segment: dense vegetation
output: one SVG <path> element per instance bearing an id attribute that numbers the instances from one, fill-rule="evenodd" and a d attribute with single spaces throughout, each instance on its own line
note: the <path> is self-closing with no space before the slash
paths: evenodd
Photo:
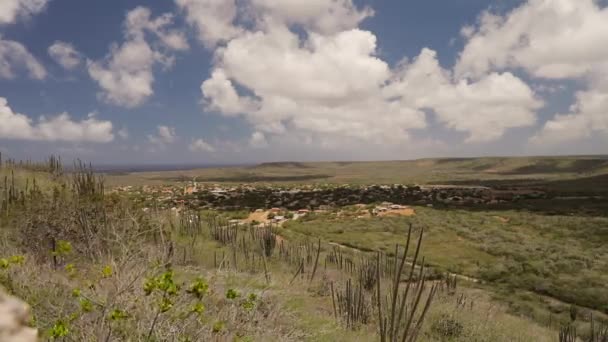
<path id="1" fill-rule="evenodd" d="M 346 246 L 369 251 L 374 250 L 390 251 L 392 245 L 402 237 L 408 224 L 425 228 L 427 233 L 425 242 L 426 262 L 436 269 L 479 279 L 499 293 L 515 293 L 522 290 L 556 299 L 563 302 L 560 306 L 547 299 L 541 300 L 549 311 L 565 316 L 569 303 L 608 313 L 608 296 L 607 285 L 608 251 L 605 247 L 608 240 L 608 218 L 601 217 L 546 215 L 522 211 L 474 211 L 463 209 L 442 210 L 415 206 L 416 215 L 409 217 L 377 217 L 364 219 L 350 218 L 342 213 L 339 220 L 334 213 L 318 214 L 305 220 L 290 222 L 284 227 L 286 235 L 294 233 L 320 237 Z M 536 315 L 534 309 L 528 307 L 519 311 L 532 316 Z M 536 313 L 539 320 L 549 320 L 546 314 Z"/>
<path id="2" fill-rule="evenodd" d="M 573 228 L 581 223 L 564 217 L 548 223 L 539 218 L 533 229 L 522 223 L 534 219 L 517 213 L 495 213 L 513 221 L 507 226 L 497 218 L 489 231 L 479 228 L 488 217 L 475 212 L 445 211 L 418 208 L 418 216 L 408 219 L 379 218 L 341 223 L 321 214 L 283 229 L 228 225 L 228 219 L 245 216 L 213 212 L 144 210 L 126 197 L 107 193 L 104 180 L 80 163 L 67 174 L 54 158 L 44 164 L 4 162 L 0 168 L 1 185 L 0 246 L 0 286 L 31 304 L 34 314 L 31 324 L 39 329 L 42 339 L 68 341 L 347 341 L 399 340 L 438 341 L 558 341 L 558 329 L 565 324 L 577 326 L 580 336 L 591 336 L 587 315 L 556 315 L 553 321 L 535 322 L 510 313 L 493 292 L 443 271 L 475 275 L 513 289 L 528 288 L 521 276 L 542 272 L 532 258 L 548 257 L 552 263 L 546 277 L 553 288 L 566 291 L 582 284 L 604 281 L 605 254 L 598 247 L 605 237 L 584 238 L 606 223 L 601 219 L 589 219 L 585 233 Z M 566 261 L 534 252 L 539 244 L 547 244 L 547 250 L 561 243 L 574 244 Z M 520 258 L 530 258 L 532 272 L 514 273 Z M 507 271 L 491 269 L 497 259 L 513 260 Z M 584 291 L 569 291 L 580 304 L 587 304 Z M 528 229 L 539 231 L 522 244 L 518 238 Z M 367 250 L 363 252 L 331 244 L 339 242 Z M 578 267 L 586 278 L 570 277 Z M 574 263 L 566 271 L 560 262 Z M 559 222 L 559 230 L 548 229 Z M 566 253 L 560 248 L 550 253 Z"/>

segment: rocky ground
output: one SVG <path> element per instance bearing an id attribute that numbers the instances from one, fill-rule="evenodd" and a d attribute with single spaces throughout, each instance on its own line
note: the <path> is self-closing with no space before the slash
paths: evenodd
<path id="1" fill-rule="evenodd" d="M 6 294 L 4 290 L 0 287 L 0 342 L 33 342 L 37 341 L 37 330 L 30 327 L 28 325 L 30 318 L 30 310 L 28 305 L 15 297 Z"/>

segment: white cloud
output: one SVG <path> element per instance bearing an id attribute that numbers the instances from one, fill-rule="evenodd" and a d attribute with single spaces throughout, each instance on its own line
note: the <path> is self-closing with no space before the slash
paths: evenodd
<path id="1" fill-rule="evenodd" d="M 107 102 L 121 106 L 128 107 L 135 107 L 141 105 L 147 98 L 153 94 L 152 85 L 154 79 L 152 68 L 155 61 L 154 53 L 146 42 L 141 40 L 126 42 L 121 46 L 112 46 L 107 68 L 104 63 L 87 61 L 89 75 L 97 82 L 102 89 L 100 94 L 101 98 Z"/>
<path id="2" fill-rule="evenodd" d="M 112 141 L 114 137 L 112 133 L 112 123 L 108 121 L 98 121 L 93 114 L 89 115 L 87 119 L 77 122 L 72 120 L 67 113 L 63 113 L 53 118 L 41 118 L 35 128 L 35 135 L 43 140 L 49 140 L 54 141 L 58 140 L 75 141 L 108 142 Z"/>
<path id="3" fill-rule="evenodd" d="M 48 118 L 43 116 L 35 123 L 30 118 L 23 114 L 13 112 L 5 98 L 0 97 L 0 138 L 8 139 L 29 140 L 54 141 L 85 142 L 92 142 L 105 143 L 113 141 L 114 137 L 112 130 L 113 124 L 109 121 L 101 121 L 96 119 L 94 114 L 90 114 L 86 119 L 79 121 L 73 121 L 67 113 L 62 113 L 56 116 Z"/>
<path id="4" fill-rule="evenodd" d="M 390 70 L 386 63 L 374 56 L 376 47 L 375 36 L 369 32 L 355 29 L 328 36 L 311 33 L 309 40 L 302 42 L 299 37 L 284 26 L 278 25 L 268 32 L 250 32 L 230 41 L 224 49 L 218 51 L 218 68 L 212 73 L 212 77 L 201 85 L 203 94 L 211 109 L 229 115 L 241 113 L 253 124 L 257 131 L 269 133 L 284 133 L 287 129 L 312 131 L 327 134 L 335 134 L 353 138 L 377 138 L 391 136 L 399 140 L 406 137 L 405 129 L 425 127 L 424 114 L 419 111 L 400 107 L 383 98 L 381 86 L 390 77 Z M 239 96 L 235 87 L 235 83 L 251 92 L 254 96 Z"/>
<path id="5" fill-rule="evenodd" d="M 608 46 L 605 42 L 608 29 L 608 8 L 600 8 L 598 3 L 592 0 L 530 0 L 507 15 L 501 16 L 485 12 L 480 18 L 479 27 L 470 36 L 456 66 L 456 74 L 477 76 L 493 69 L 502 69 L 511 67 L 522 67 L 536 77 L 557 79 L 583 76 L 599 65 L 605 65 L 608 61 Z"/>
<path id="6" fill-rule="evenodd" d="M 590 83 L 586 90 L 577 92 L 575 105 L 571 106 L 569 114 L 559 114 L 545 123 L 541 130 L 530 139 L 531 143 L 535 145 L 555 145 L 567 142 L 579 140 L 590 137 L 595 131 L 608 136 L 608 70 L 597 74 L 589 80 Z"/>
<path id="7" fill-rule="evenodd" d="M 401 103 L 410 104 L 418 108 L 429 108 L 435 111 L 440 122 L 449 128 L 469 134 L 466 142 L 479 142 L 495 140 L 501 137 L 508 128 L 531 126 L 536 122 L 535 110 L 541 106 L 542 102 L 535 97 L 534 93 L 528 85 L 510 73 L 491 73 L 474 82 L 464 79 L 453 78 L 450 72 L 441 68 L 438 62 L 434 51 L 424 48 L 420 55 L 410 64 L 402 65 L 395 82 L 388 86 L 390 94 L 401 97 Z"/>
<path id="8" fill-rule="evenodd" d="M 56 41 L 48 48 L 48 52 L 55 62 L 59 64 L 64 68 L 70 70 L 75 68 L 80 65 L 82 58 L 81 54 L 77 51 L 73 45 L 69 43 L 60 41 Z"/>
<path id="9" fill-rule="evenodd" d="M 174 57 L 168 53 L 174 50 L 184 50 L 188 48 L 187 42 L 182 33 L 167 28 L 173 22 L 173 17 L 169 14 L 165 14 L 153 19 L 149 9 L 144 7 L 137 7 L 128 13 L 125 22 L 125 42 L 119 46 L 115 44 L 111 46 L 109 54 L 104 61 L 87 61 L 89 75 L 102 87 L 101 98 L 107 102 L 117 105 L 131 108 L 141 105 L 153 92 L 152 84 L 154 80 L 153 70 L 154 64 L 160 64 L 167 68 L 171 67 L 174 62 Z M 156 37 L 161 44 L 150 44 L 145 36 L 146 31 Z"/>
<path id="10" fill-rule="evenodd" d="M 277 21 L 289 24 L 301 25 L 308 30 L 324 34 L 333 34 L 358 27 L 359 23 L 366 18 L 372 16 L 374 13 L 372 9 L 368 7 L 361 9 L 357 8 L 352 0 L 309 0 L 305 1 L 297 0 L 251 0 L 253 9 L 258 12 L 257 16 L 268 17 L 264 20 L 270 20 L 273 24 Z"/>
<path id="11" fill-rule="evenodd" d="M 45 69 L 29 51 L 20 43 L 15 41 L 2 39 L 0 34 L 0 78 L 6 78 L 11 79 L 16 77 L 16 69 L 22 69 L 26 70 L 31 78 L 38 79 L 44 79 L 47 74 Z"/>
<path id="12" fill-rule="evenodd" d="M 190 151 L 195 152 L 215 152 L 216 149 L 213 146 L 202 139 L 198 139 L 194 141 L 189 145 L 189 147 Z"/>
<path id="13" fill-rule="evenodd" d="M 559 144 L 568 141 L 573 141 L 588 137 L 590 134 L 590 130 L 589 123 L 584 116 L 571 114 L 557 114 L 554 118 L 545 123 L 541 131 L 535 134 L 530 140 L 531 143 L 537 145 L 550 145 Z"/>
<path id="14" fill-rule="evenodd" d="M 124 140 L 128 139 L 129 135 L 129 132 L 127 128 L 123 126 L 117 133 L 117 134 L 120 138 Z"/>
<path id="15" fill-rule="evenodd" d="M 43 11 L 50 0 L 2 0 L 0 3 L 0 25 L 7 24 L 12 24 L 16 22 L 19 18 L 27 18 Z"/>
<path id="16" fill-rule="evenodd" d="M 187 22 L 197 28 L 199 40 L 207 47 L 212 48 L 217 44 L 228 40 L 238 35 L 243 30 L 233 25 L 237 15 L 237 8 L 235 0 L 175 0 L 176 4 L 185 12 Z"/>
<path id="17" fill-rule="evenodd" d="M 213 71 L 210 79 L 204 81 L 201 85 L 201 90 L 208 100 L 207 105 L 209 109 L 219 111 L 227 115 L 237 114 L 255 111 L 257 106 L 256 101 L 252 99 L 244 97 L 240 97 L 237 93 L 231 80 L 228 79 L 223 69 L 220 68 Z"/>
<path id="18" fill-rule="evenodd" d="M 264 133 L 258 131 L 254 131 L 256 132 L 253 132 L 250 138 L 249 143 L 250 146 L 256 148 L 262 148 L 268 146 L 268 143 L 264 134 Z"/>
<path id="19" fill-rule="evenodd" d="M 455 68 L 457 75 L 477 77 L 485 74 L 490 70 L 517 68 L 523 69 L 533 77 L 552 80 L 569 79 L 583 79 L 586 83 L 585 90 L 578 92 L 569 113 L 559 114 L 544 124 L 541 130 L 530 139 L 533 144 L 550 145 L 589 137 L 594 132 L 608 133 L 608 61 L 608 44 L 605 43 L 608 30 L 608 8 L 593 0 L 530 0 L 511 12 L 501 16 L 486 12 L 480 18 L 479 27 L 469 31 L 467 43 Z"/>
<path id="20" fill-rule="evenodd" d="M 188 43 L 183 33 L 175 29 L 167 28 L 172 25 L 174 18 L 172 14 L 168 13 L 163 14 L 153 19 L 151 17 L 151 13 L 148 8 L 140 6 L 128 12 L 125 21 L 125 33 L 128 38 L 136 40 L 143 40 L 146 31 L 153 34 L 169 49 L 180 51 L 189 49 Z"/>
<path id="21" fill-rule="evenodd" d="M 466 134 L 465 142 L 478 144 L 501 139 L 509 129 L 537 125 L 537 110 L 545 104 L 539 96 L 569 90 L 557 81 L 576 79 L 585 80 L 585 88 L 578 92 L 570 110 L 551 119 L 530 140 L 536 144 L 550 144 L 589 137 L 595 132 L 608 133 L 608 46 L 604 42 L 608 26 L 608 8 L 593 0 L 530 0 L 511 12 L 501 15 L 484 12 L 476 24 L 463 27 L 460 32 L 466 43 L 453 69 L 442 68 L 434 51 L 424 47 L 418 57 L 392 67 L 378 56 L 375 34 L 358 28 L 362 20 L 374 14 L 370 8 L 359 8 L 350 0 L 315 0 L 307 1 L 241 0 L 239 13 L 236 0 L 175 0 L 186 13 L 187 20 L 198 29 L 200 40 L 209 48 L 215 48 L 215 58 L 210 77 L 200 85 L 206 109 L 223 115 L 244 117 L 255 131 L 249 139 L 249 147 L 260 146 L 280 141 L 279 136 L 297 137 L 300 141 L 327 147 L 364 143 L 397 146 L 410 142 L 411 133 L 428 127 L 426 112 L 435 112 L 436 122 L 446 128 Z M 521 71 L 532 77 L 531 86 L 517 76 Z"/>
<path id="22" fill-rule="evenodd" d="M 175 132 L 175 128 L 166 126 L 158 126 L 158 134 L 162 141 L 166 143 L 172 143 L 174 142 L 176 137 Z"/>
<path id="23" fill-rule="evenodd" d="M 450 72 L 439 67 L 434 50 L 424 49 L 412 64 L 402 63 L 393 71 L 386 62 L 376 56 L 376 38 L 371 32 L 355 29 L 328 35 L 309 32 L 305 41 L 283 24 L 274 24 L 263 31 L 247 32 L 229 41 L 225 47 L 216 51 L 217 62 L 211 78 L 202 83 L 201 89 L 208 109 L 230 116 L 243 115 L 260 134 L 281 134 L 303 132 L 330 145 L 355 140 L 377 143 L 399 144 L 408 141 L 410 130 L 427 128 L 424 109 L 433 109 L 437 114 L 440 122 L 449 128 L 468 133 L 467 142 L 477 142 L 495 140 L 501 137 L 507 129 L 532 125 L 536 121 L 535 110 L 543 104 L 536 99 L 532 90 L 521 80 L 509 73 L 493 73 L 475 82 L 454 78 Z M 237 86 L 245 90 L 240 95 Z"/>
<path id="24" fill-rule="evenodd" d="M 366 18 L 373 15 L 373 11 L 368 7 L 360 9 L 350 0 L 310 0 L 306 1 L 296 0 L 245 0 L 238 2 L 234 0 L 175 0 L 176 4 L 184 11 L 188 23 L 196 28 L 199 40 L 208 48 L 213 48 L 219 44 L 225 43 L 247 32 L 243 25 L 237 24 L 239 16 L 246 21 L 253 21 L 255 25 L 261 28 L 277 25 L 298 25 L 308 30 L 323 34 L 332 34 L 357 27 L 360 22 Z"/>
<path id="25" fill-rule="evenodd" d="M 175 128 L 163 125 L 159 125 L 157 128 L 157 135 L 148 135 L 148 141 L 153 144 L 163 147 L 167 144 L 171 144 L 175 142 L 177 138 Z"/>

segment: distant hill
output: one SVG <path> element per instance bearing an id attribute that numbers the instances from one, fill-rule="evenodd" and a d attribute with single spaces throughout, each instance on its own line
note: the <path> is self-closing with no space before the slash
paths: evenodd
<path id="1" fill-rule="evenodd" d="M 199 168 L 190 170 L 180 170 L 145 172 L 134 172 L 108 176 L 109 184 L 133 184 L 164 183 L 178 181 L 187 181 L 195 178 L 200 182 L 227 183 L 283 183 L 384 184 L 402 183 L 407 184 L 440 184 L 461 183 L 472 184 L 499 182 L 519 182 L 523 180 L 530 180 L 548 182 L 557 182 L 601 176 L 608 174 L 608 155 L 597 156 L 555 156 L 509 157 L 453 158 L 433 158 L 399 161 L 375 161 L 355 162 L 347 161 L 325 162 L 299 162 L 293 161 L 264 163 L 253 166 L 242 166 Z M 593 185 L 593 181 L 579 182 L 579 184 Z"/>

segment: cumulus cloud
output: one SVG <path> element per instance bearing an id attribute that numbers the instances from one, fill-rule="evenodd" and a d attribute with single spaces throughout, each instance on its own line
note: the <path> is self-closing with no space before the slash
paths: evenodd
<path id="1" fill-rule="evenodd" d="M 55 62 L 59 64 L 64 68 L 70 70 L 75 68 L 80 65 L 82 59 L 81 55 L 72 44 L 65 42 L 59 41 L 55 41 L 48 49 L 48 53 Z"/>
<path id="2" fill-rule="evenodd" d="M 5 98 L 0 97 L 0 138 L 8 139 L 27 140 L 54 141 L 83 142 L 92 142 L 105 143 L 113 141 L 114 137 L 112 130 L 113 124 L 109 121 L 102 121 L 97 119 L 94 114 L 90 114 L 86 119 L 79 121 L 75 121 L 71 119 L 68 113 L 62 113 L 53 117 L 41 117 L 35 122 L 27 116 L 23 114 L 13 112 Z"/>
<path id="3" fill-rule="evenodd" d="M 598 73 L 590 79 L 586 90 L 577 92 L 575 103 L 571 106 L 569 114 L 558 114 L 552 119 L 546 122 L 540 131 L 535 134 L 531 139 L 531 143 L 535 145 L 555 145 L 578 140 L 590 137 L 595 132 L 608 136 L 608 70 Z"/>
<path id="4" fill-rule="evenodd" d="M 253 10 L 259 16 L 266 17 L 273 22 L 276 21 L 294 25 L 300 25 L 308 30 L 324 34 L 332 34 L 358 27 L 359 23 L 366 18 L 372 16 L 374 13 L 372 9 L 367 7 L 360 9 L 354 4 L 352 0 L 310 0 L 306 1 L 296 0 L 285 0 L 281 1 L 273 0 L 251 0 Z"/>
<path id="5" fill-rule="evenodd" d="M 557 114 L 554 118 L 546 122 L 541 130 L 530 139 L 530 142 L 536 145 L 550 145 L 559 144 L 568 141 L 578 140 L 584 138 L 589 137 L 590 133 L 590 128 L 589 123 L 584 116 L 571 114 Z"/>
<path id="6" fill-rule="evenodd" d="M 15 41 L 3 39 L 0 34 L 0 78 L 4 78 L 11 79 L 16 77 L 16 70 L 21 69 L 27 71 L 30 77 L 34 79 L 44 79 L 47 74 L 45 69 L 31 53 L 20 43 Z"/>
<path id="7" fill-rule="evenodd" d="M 128 13 L 124 24 L 125 28 L 125 41 L 121 45 L 113 44 L 107 57 L 102 61 L 87 61 L 88 72 L 92 79 L 96 81 L 102 89 L 100 97 L 108 103 L 131 108 L 141 105 L 153 92 L 152 86 L 154 79 L 153 68 L 157 63 L 167 68 L 171 67 L 175 61 L 170 52 L 188 49 L 187 41 L 181 32 L 168 28 L 174 22 L 171 14 L 165 14 L 152 19 L 150 9 L 143 7 L 138 7 Z M 149 33 L 157 39 L 150 43 L 144 34 Z"/>
<path id="8" fill-rule="evenodd" d="M 225 47 L 216 51 L 217 62 L 210 78 L 202 83 L 201 89 L 208 109 L 228 116 L 243 115 L 259 134 L 305 133 L 328 146 L 355 140 L 396 144 L 408 141 L 410 131 L 427 127 L 425 109 L 433 109 L 446 127 L 468 133 L 467 141 L 474 142 L 497 140 L 509 128 L 533 125 L 536 119 L 535 112 L 542 104 L 526 84 L 510 73 L 494 73 L 474 82 L 457 78 L 439 65 L 434 51 L 425 48 L 412 64 L 404 63 L 393 69 L 376 55 L 376 36 L 370 32 L 358 29 L 351 29 L 332 34 L 309 32 L 307 38 L 302 38 L 285 24 L 275 24 L 262 31 L 246 32 L 228 42 Z"/>
<path id="9" fill-rule="evenodd" d="M 255 111 L 258 105 L 254 99 L 239 96 L 231 80 L 226 75 L 225 71 L 221 67 L 212 72 L 211 78 L 205 81 L 201 85 L 201 92 L 206 95 L 207 102 L 206 104 L 209 109 L 219 111 L 227 115 L 233 115 Z"/>
<path id="10" fill-rule="evenodd" d="M 155 18 L 151 18 L 151 13 L 148 8 L 140 6 L 127 13 L 125 21 L 125 34 L 129 39 L 138 40 L 143 40 L 146 31 L 157 37 L 167 48 L 178 51 L 182 50 L 186 50 L 190 47 L 183 33 L 175 29 L 168 28 L 173 24 L 174 18 L 172 14 L 168 13 L 163 14 Z"/>
<path id="11" fill-rule="evenodd" d="M 220 42 L 228 40 L 238 35 L 242 29 L 235 26 L 234 22 L 237 16 L 237 8 L 235 0 L 175 0 L 177 6 L 185 12 L 187 22 L 192 25 L 197 29 L 199 40 L 206 46 L 211 48 Z"/>
<path id="12" fill-rule="evenodd" d="M 608 59 L 608 47 L 604 43 L 608 26 L 608 8 L 601 8 L 597 2 L 592 0 L 569 1 L 565 0 L 531 0 L 504 16 L 486 12 L 481 15 L 478 27 L 470 35 L 466 45 L 460 56 L 456 69 L 457 74 L 476 76 L 497 68 L 520 67 L 537 77 L 557 79 L 583 76 L 598 66 L 605 65 Z"/>
<path id="13" fill-rule="evenodd" d="M 215 152 L 216 149 L 210 144 L 204 140 L 202 139 L 198 139 L 194 141 L 189 145 L 189 147 L 190 151 L 195 152 Z"/>
<path id="14" fill-rule="evenodd" d="M 305 43 L 284 25 L 280 25 L 267 32 L 249 32 L 230 41 L 225 48 L 217 52 L 219 62 L 210 79 L 204 82 L 201 88 L 204 96 L 211 109 L 228 115 L 243 114 L 257 131 L 276 134 L 285 133 L 287 129 L 306 130 L 327 134 L 335 134 L 353 138 L 362 138 L 386 136 L 404 137 L 404 129 L 425 127 L 424 113 L 408 108 L 402 108 L 383 98 L 381 86 L 391 75 L 387 64 L 375 56 L 376 42 L 375 36 L 369 32 L 355 29 L 328 36 L 312 33 Z M 236 85 L 251 91 L 252 96 L 240 96 L 236 89 Z"/>
<path id="15" fill-rule="evenodd" d="M 454 78 L 449 71 L 444 69 L 439 65 L 435 52 L 424 48 L 420 55 L 410 64 L 402 64 L 395 82 L 388 86 L 388 91 L 395 96 L 401 96 L 401 104 L 409 104 L 418 108 L 428 108 L 434 110 L 440 122 L 449 128 L 470 134 L 465 141 L 472 142 L 479 142 L 495 140 L 503 136 L 504 132 L 510 128 L 530 126 L 536 122 L 535 110 L 542 106 L 542 101 L 537 99 L 532 89 L 520 79 L 509 73 L 491 73 L 474 82 L 469 80 Z"/>
<path id="16" fill-rule="evenodd" d="M 485 74 L 490 70 L 513 68 L 523 69 L 533 77 L 552 80 L 569 79 L 583 79 L 586 83 L 585 89 L 576 93 L 576 101 L 572 106 L 569 113 L 559 114 L 544 124 L 540 132 L 533 136 L 531 141 L 536 144 L 553 144 L 589 137 L 594 131 L 608 133 L 608 84 L 608 47 L 605 43 L 608 26 L 608 8 L 593 0 L 570 1 L 566 0 L 530 0 L 506 15 L 499 15 L 486 12 L 479 19 L 478 27 L 468 31 L 467 42 L 455 68 L 456 73 L 461 76 L 478 77 Z"/>
<path id="17" fill-rule="evenodd" d="M 352 0 L 317 0 L 305 1 L 243 0 L 237 4 L 236 0 L 174 0 L 186 15 L 187 21 L 197 29 L 200 41 L 209 49 L 214 49 L 214 63 L 210 77 L 200 85 L 206 111 L 246 118 L 254 132 L 249 139 L 249 147 L 265 146 L 280 136 L 298 137 L 303 142 L 324 147 L 370 143 L 398 146 L 408 142 L 413 132 L 428 128 L 427 113 L 433 112 L 436 123 L 448 129 L 464 133 L 466 143 L 482 143 L 501 139 L 509 129 L 537 126 L 537 111 L 545 105 L 539 94 L 546 95 L 564 87 L 558 81 L 576 79 L 585 81 L 570 109 L 547 121 L 530 140 L 537 144 L 550 144 L 589 137 L 595 132 L 608 132 L 608 49 L 603 42 L 608 31 L 608 8 L 594 0 L 529 0 L 509 13 L 499 14 L 484 11 L 475 24 L 465 26 L 459 31 L 466 44 L 452 70 L 439 65 L 435 51 L 425 48 L 413 59 L 404 58 L 399 64 L 391 66 L 378 55 L 376 35 L 359 27 L 362 21 L 373 14 L 373 10 L 355 5 Z M 533 88 L 517 75 L 522 73 L 532 78 Z"/>
<path id="18" fill-rule="evenodd" d="M 50 0 L 2 0 L 0 3 L 0 25 L 7 24 L 12 24 L 21 18 L 27 18 L 43 11 Z"/>
<path id="19" fill-rule="evenodd" d="M 171 144 L 175 142 L 177 138 L 175 128 L 163 125 L 159 125 L 157 128 L 157 135 L 148 135 L 148 141 L 153 144 L 163 147 L 167 144 Z"/>

